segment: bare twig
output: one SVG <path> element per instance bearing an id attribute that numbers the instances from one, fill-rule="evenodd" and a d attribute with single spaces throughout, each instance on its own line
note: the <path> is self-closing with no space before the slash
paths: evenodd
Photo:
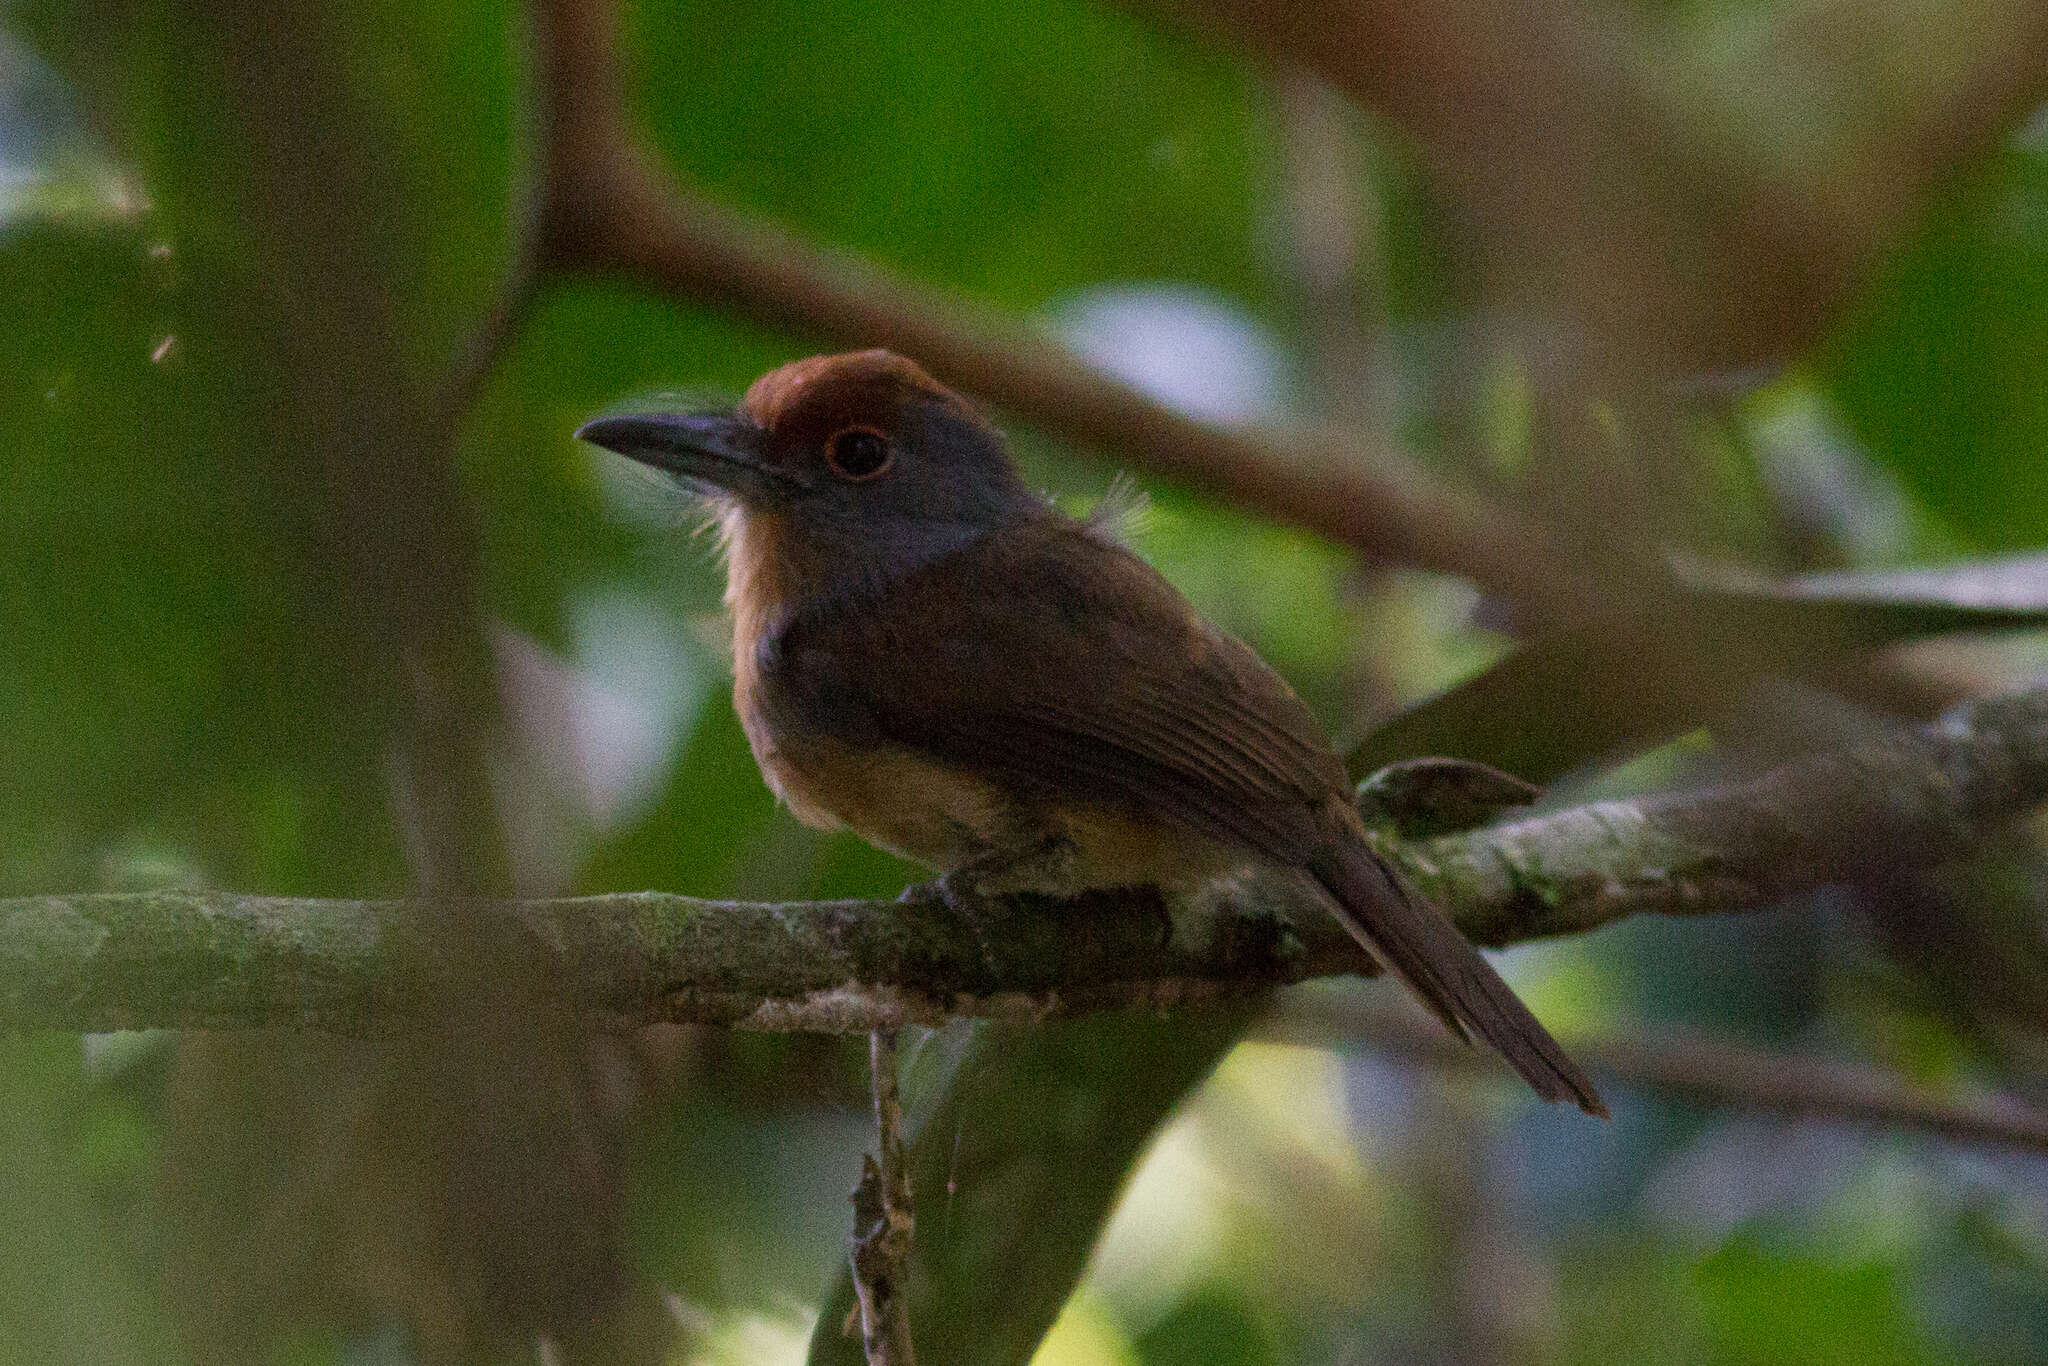
<path id="1" fill-rule="evenodd" d="M 1800 1056 L 1695 1038 L 1671 1037 L 1622 1038 L 1611 1036 L 1573 1039 L 1570 1051 L 1584 1065 L 1634 1088 L 1676 1094 L 1713 1106 L 1814 1116 L 1931 1133 L 1950 1139 L 2048 1154 L 2048 1111 L 2005 1094 L 1951 1094 L 1914 1086 L 1881 1069 L 1843 1060 Z M 1354 994 L 1296 994 L 1258 1029 L 1260 1036 L 1298 1044 L 1352 1041 L 1437 1068 L 1490 1073 L 1483 1056 L 1454 1042 L 1415 1011 L 1396 1011 L 1357 999 Z"/>
<path id="2" fill-rule="evenodd" d="M 897 1092 L 895 1032 L 878 1030 L 870 1033 L 870 1056 L 879 1158 L 863 1154 L 863 1175 L 853 1195 L 854 1232 L 850 1242 L 850 1263 L 859 1306 L 865 1357 L 870 1366 L 915 1366 L 904 1281 L 914 1235 L 912 1196 L 901 1131 L 901 1107 Z"/>

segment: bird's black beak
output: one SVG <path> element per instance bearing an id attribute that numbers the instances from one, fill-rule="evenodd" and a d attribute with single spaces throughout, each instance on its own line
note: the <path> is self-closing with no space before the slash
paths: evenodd
<path id="1" fill-rule="evenodd" d="M 744 417 L 717 413 L 689 414 L 650 413 L 604 417 L 587 422 L 576 430 L 575 437 L 673 475 L 704 492 L 725 493 L 746 502 L 760 502 L 792 493 L 791 476 L 769 464 L 762 453 L 763 430 Z"/>

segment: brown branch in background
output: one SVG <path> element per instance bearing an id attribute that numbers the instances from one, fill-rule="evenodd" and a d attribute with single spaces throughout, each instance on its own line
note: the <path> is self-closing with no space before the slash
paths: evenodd
<path id="1" fill-rule="evenodd" d="M 854 1232 L 850 1240 L 850 1264 L 859 1307 L 864 1353 L 869 1366 L 914 1366 L 905 1280 L 914 1234 L 912 1195 L 901 1129 L 902 1114 L 897 1088 L 897 1058 L 894 1032 L 878 1030 L 870 1033 L 870 1058 L 879 1158 L 863 1154 L 863 1175 L 853 1195 Z"/>
<path id="2" fill-rule="evenodd" d="M 816 248 L 775 225 L 682 188 L 635 139 L 624 113 L 610 6 L 580 0 L 539 0 L 534 11 L 544 84 L 548 93 L 538 259 L 544 272 L 624 274 L 672 295 L 844 345 L 887 346 L 913 356 L 943 378 L 1060 435 L 1113 449 L 1132 463 L 1389 559 L 1465 575 L 1498 592 L 1524 597 L 1553 564 L 1538 532 L 1457 493 L 1387 450 L 1365 450 L 1356 436 L 1332 431 L 1291 435 L 1214 427 L 1185 417 L 1095 370 L 1036 328 L 844 255 Z M 1560 585 L 1558 601 L 1575 601 L 1579 594 Z"/>
<path id="3" fill-rule="evenodd" d="M 451 379 L 438 388 L 415 371 L 418 325 L 396 285 L 416 198 L 391 111 L 351 62 L 334 7 L 242 3 L 191 7 L 179 31 L 190 46 L 163 91 L 221 143 L 219 213 L 258 254 L 246 277 L 263 292 L 264 365 L 253 367 L 240 411 L 264 425 L 240 432 L 235 457 L 274 465 L 275 513 L 291 531 L 278 548 L 310 569 L 295 607 L 346 655 L 332 665 L 352 720 L 388 755 L 393 814 L 420 897 L 384 935 L 380 973 L 433 976 L 409 1036 L 362 1048 L 289 1033 L 191 1034 L 180 1040 L 170 1094 L 164 1187 L 171 1192 L 173 1300 L 200 1336 L 196 1359 L 237 1361 L 263 1344 L 370 1317 L 390 1320 L 429 1359 L 495 1359 L 543 1334 L 566 1339 L 607 1315 L 631 1283 L 622 1252 L 621 1096 L 581 1020 L 551 993 L 546 958 L 495 901 L 513 881 L 495 801 L 503 769 L 494 739 L 500 695 L 484 630 L 473 515 L 451 456 L 457 426 L 531 294 L 531 275 L 518 268 Z M 274 958 L 245 940 L 253 955 L 214 980 L 337 966 Z M 323 848 L 309 867 L 344 867 L 343 850 Z M 182 927 L 220 948 L 232 943 L 188 919 Z"/>
<path id="4" fill-rule="evenodd" d="M 636 137 L 626 106 L 613 7 L 604 0 L 534 0 L 540 167 L 532 237 L 542 273 L 616 272 L 700 304 L 845 345 L 886 345 L 916 357 L 942 377 L 1060 435 L 1113 449 L 1139 466 L 1392 560 L 1458 574 L 1563 621 L 1621 618 L 1641 602 L 1602 612 L 1614 582 L 1565 560 L 1544 532 L 1446 486 L 1397 453 L 1341 431 L 1271 433 L 1219 428 L 1187 419 L 1093 369 L 1038 330 L 840 253 L 818 249 L 770 223 L 680 187 Z M 1504 9 L 1475 0 L 1307 2 L 1280 7 L 1197 0 L 1257 46 L 1301 62 L 1372 106 L 1390 109 L 1445 161 L 1449 180 L 1539 245 L 1598 253 L 1577 272 L 1589 309 L 1639 309 L 1643 325 L 1612 327 L 1615 346 L 1646 356 L 1644 332 L 1706 334 L 1786 319 L 1810 334 L 1849 276 L 1837 258 L 1863 263 L 1872 245 L 1830 242 L 1841 214 L 1781 203 L 1697 121 L 1655 104 L 1640 74 L 1658 63 L 1616 42 L 1555 3 Z M 1971 105 L 1931 95 L 1892 126 L 1929 157 L 1981 150 L 2048 81 L 2048 17 L 2008 4 L 1994 27 L 1949 59 L 1969 70 Z M 1871 166 L 1869 194 L 1892 206 L 1872 232 L 1884 240 L 1949 160 Z M 1853 53 L 1853 22 L 1818 26 Z"/>
<path id="5" fill-rule="evenodd" d="M 1958 173 L 1986 155 L 2048 98 L 2048 9 L 2030 0 L 1805 0 L 1759 30 L 1755 50 L 1744 54 L 1753 77 L 1723 96 L 1722 113 L 1757 88 L 1798 89 L 1805 111 L 1838 124 L 1823 167 L 1806 160 L 1776 163 L 1777 180 L 1807 197 L 1811 217 L 1826 224 L 1840 254 L 1862 271 Z M 1810 341 L 1827 320 L 1826 314 L 1811 321 L 1797 341 Z"/>
<path id="6" fill-rule="evenodd" d="M 1684 70 L 1683 45 L 1664 40 L 1636 11 L 1609 4 L 1542 0 L 1507 6 L 1475 0 L 1298 0 L 1281 6 L 1248 0 L 1153 0 L 1221 27 L 1272 57 L 1311 68 L 1414 136 L 1438 185 L 1484 226 L 1502 282 L 1542 313 L 1571 319 L 1591 374 L 1657 376 L 1771 363 L 1812 341 L 1946 175 L 1985 151 L 2048 92 L 2048 9 L 2022 0 L 1853 0 L 1791 6 L 1752 51 L 1720 70 Z M 1767 91 L 1781 118 L 1756 120 L 1757 91 Z M 1819 130 L 1820 137 L 1784 138 L 1788 121 Z"/>
<path id="7" fill-rule="evenodd" d="M 1672 1094 L 1714 1107 L 1804 1115 L 1926 1132 L 1949 1139 L 2048 1154 L 2048 1111 L 2004 1094 L 1955 1094 L 1912 1085 L 1881 1069 L 1842 1060 L 1800 1056 L 1684 1036 L 1625 1039 L 1611 1036 L 1572 1039 L 1571 1053 L 1588 1068 L 1637 1089 Z M 1482 1056 L 1446 1037 L 1423 1016 L 1371 1004 L 1350 993 L 1295 993 L 1257 1029 L 1259 1037 L 1317 1047 L 1353 1043 L 1440 1069 L 1491 1076 Z"/>

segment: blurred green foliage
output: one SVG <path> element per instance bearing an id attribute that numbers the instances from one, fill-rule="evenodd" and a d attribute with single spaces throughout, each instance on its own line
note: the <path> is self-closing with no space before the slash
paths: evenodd
<path id="1" fill-rule="evenodd" d="M 0 125 L 9 219 L 0 228 L 0 641 L 0 895 L 177 879 L 261 892 L 349 895 L 408 885 L 390 778 L 390 727 L 315 542 L 323 505 L 295 462 L 292 393 L 323 382 L 307 358 L 350 356 L 313 300 L 277 288 L 253 188 L 269 130 L 233 116 L 224 81 L 241 39 L 205 6 L 24 3 L 9 8 Z M 1045 1359 L 1145 1364 L 1453 1359 L 1475 1275 L 1499 1273 L 1515 1303 L 1512 1359 L 1552 1362 L 2013 1361 L 2048 1357 L 2048 1217 L 2040 1162 L 1967 1162 L 1932 1144 L 1889 1144 L 1623 1098 L 1614 1130 L 1593 1138 L 1517 1100 L 1453 1129 L 1415 1096 L 1427 1082 L 1364 1058 L 1271 1087 L 1218 1082 L 1161 1139 L 1181 1242 L 1116 1227 Z M 634 106 L 673 165 L 709 190 L 923 278 L 1042 319 L 1105 287 L 1168 282 L 1205 291 L 1284 359 L 1270 411 L 1307 410 L 1301 291 L 1283 247 L 1279 117 L 1266 73 L 1235 55 L 1106 6 L 647 2 L 628 13 Z M 468 413 L 457 453 L 508 689 L 532 689 L 505 737 L 529 883 L 550 890 L 662 889 L 771 897 L 891 893 L 916 872 L 851 840 L 815 837 L 773 806 L 724 699 L 716 555 L 670 496 L 568 439 L 580 419 L 634 395 L 680 389 L 729 395 L 804 344 L 601 282 L 550 287 Z M 2047 523 L 2048 154 L 2036 129 L 1954 187 L 1834 336 L 1765 399 L 1703 418 L 1691 457 L 1718 472 L 1702 523 L 1738 527 L 1768 568 L 1770 416 L 1803 405 L 1856 478 L 1823 486 L 1846 521 L 1875 486 L 1909 519 L 1981 548 L 2038 546 Z M 689 1037 L 654 1062 L 633 1165 L 635 1253 L 708 1359 L 799 1360 L 834 1267 L 866 1122 L 858 1050 L 834 1041 Z M 161 1274 L 174 1233 L 154 1170 L 167 1125 L 162 1043 L 35 1038 L 0 1047 L 0 1363 L 174 1361 L 181 1312 Z M 505 268 L 526 53 L 508 6 L 353 2 L 306 15 L 363 124 L 382 199 L 333 211 L 368 215 L 409 381 L 430 393 Z M 960 1251 L 1015 1278 L 985 1284 L 1034 1326 L 1055 1312 L 1148 1135 L 1228 1038 L 1144 1021 L 1057 1030 L 991 1055 L 974 1092 L 936 1095 L 922 1227 L 1065 1190 L 1078 1203 L 1016 1230 L 991 1218 Z M 1164 488 L 1138 543 L 1209 612 L 1274 659 L 1339 732 L 1478 668 L 1500 648 L 1453 589 L 1362 571 L 1331 547 Z M 1510 959 L 1540 994 L 1547 973 L 1602 985 L 1580 1014 L 1625 1025 L 1655 1005 L 1783 1043 L 1840 1038 L 1814 983 L 1861 961 L 1841 915 L 1821 926 L 1625 927 L 1588 946 Z M 1465 325 L 1451 220 L 1385 130 L 1367 129 L 1354 171 L 1378 198 L 1388 363 L 1404 371 L 1393 423 L 1443 468 L 1472 467 L 1458 431 L 1520 432 L 1506 414 L 1427 370 Z M 340 1330 L 280 1331 L 278 1361 L 396 1360 L 405 1340 L 369 1310 Z M 1050 492 L 1085 504 L 1109 482 L 1099 460 L 1024 433 L 1026 466 Z M 1342 1117 L 1336 1175 L 1299 1133 L 1315 1109 Z M 1471 1186 L 1478 1208 L 1453 1227 L 1426 1196 L 1432 1179 Z M 1011 1186 L 948 1191 L 962 1148 Z M 1449 1178 L 1411 1158 L 1433 1143 L 1468 1160 Z M 933 1324 L 968 1360 L 984 1324 Z M 1890 1232 L 1844 1251 L 1842 1228 L 1859 1220 Z M 1489 453 L 1511 486 L 1526 450 Z M 627 777 L 598 784 L 591 751 Z M 659 744 L 616 716 L 657 720 Z"/>
<path id="2" fill-rule="evenodd" d="M 1849 427 L 1923 507 L 1972 544 L 1997 549 L 2036 548 L 2048 523 L 2048 490 L 2038 476 L 2040 454 L 2048 440 L 2048 388 L 2041 383 L 2041 359 L 2048 351 L 2048 321 L 2039 305 L 2041 283 L 2048 273 L 2048 128 L 2038 118 L 1987 165 L 1976 169 L 1940 203 L 1822 352 L 1818 368 Z"/>

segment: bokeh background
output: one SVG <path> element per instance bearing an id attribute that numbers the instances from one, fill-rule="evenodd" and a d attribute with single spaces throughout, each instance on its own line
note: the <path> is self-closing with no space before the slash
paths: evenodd
<path id="1" fill-rule="evenodd" d="M 16 0 L 0 28 L 0 895 L 185 886 L 340 898 L 462 888 L 540 894 L 649 888 L 766 900 L 894 894 L 917 870 L 797 826 L 762 788 L 731 710 L 716 549 L 671 492 L 568 435 L 592 413 L 649 395 L 730 398 L 765 367 L 855 337 L 768 327 L 740 306 L 590 271 L 541 279 L 462 389 L 449 384 L 520 260 L 547 119 L 533 13 L 489 0 L 333 0 L 290 6 Z M 2035 548 L 2048 539 L 2047 49 L 2023 5 L 1711 0 L 1489 7 L 637 0 L 620 16 L 627 112 L 670 171 L 702 193 L 1042 331 L 1174 410 L 1217 424 L 1328 425 L 1604 550 L 1671 548 L 1767 574 L 1884 568 Z M 928 1360 L 1080 1366 L 1424 1362 L 2002 1363 L 2048 1359 L 2048 1158 L 1609 1084 L 1611 1126 L 1545 1110 L 1500 1077 L 1421 1066 L 1360 1037 L 1236 1043 L 1251 1016 L 1077 1021 L 1038 1032 L 953 1029 L 904 1044 L 923 1161 L 920 1238 L 967 1288 L 931 1292 Z M 517 992 L 427 1043 L 141 1033 L 0 1038 L 0 1362 L 803 1361 L 845 1255 L 846 1198 L 869 1134 L 864 1042 L 669 1028 L 599 1037 Z M 2035 835 L 2021 830 L 1977 862 L 1724 920 L 1640 921 L 1500 956 L 1503 970 L 1565 1038 L 1690 1033 L 1861 1061 L 1932 1086 L 2040 1092 L 2044 884 Z M 1141 470 L 1138 548 L 1291 679 L 1342 742 L 1544 640 L 1516 605 L 1461 578 L 1376 559 Z M 1712 780 L 1884 722 L 2030 679 L 2040 645 L 2026 636 L 1916 641 L 1882 659 L 1890 691 L 1765 680 L 1672 728 L 1593 736 L 1612 683 L 1593 661 L 1491 701 L 1487 759 L 1527 736 L 1554 802 Z M 1078 511 L 1110 489 L 1120 452 L 1004 417 L 1031 479 Z M 844 1298 L 825 1308 L 816 1361 L 858 1359 L 835 1333 Z"/>

